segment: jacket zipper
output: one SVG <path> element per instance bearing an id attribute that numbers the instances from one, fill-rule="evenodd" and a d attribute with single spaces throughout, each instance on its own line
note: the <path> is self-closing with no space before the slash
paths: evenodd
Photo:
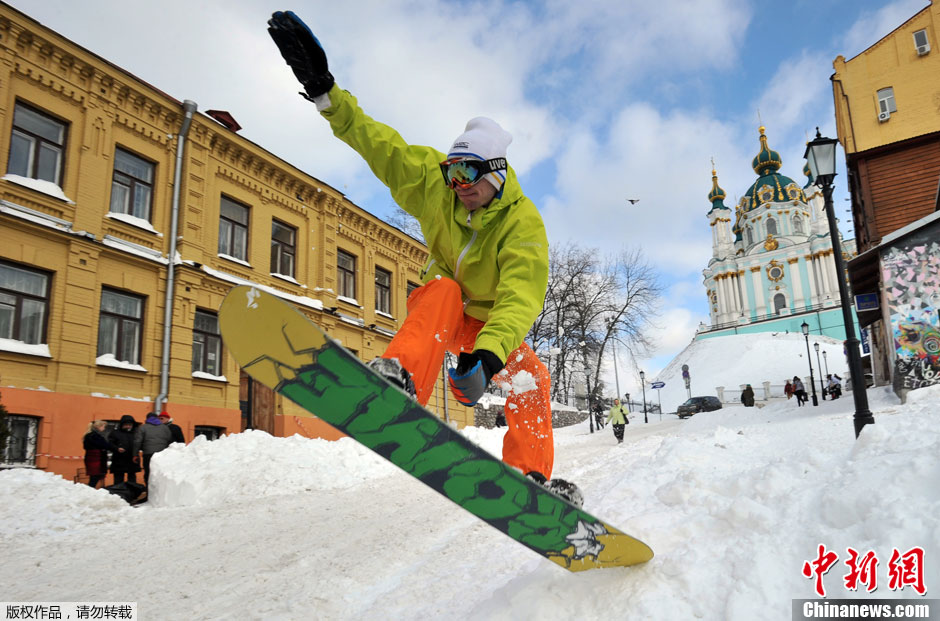
<path id="1" fill-rule="evenodd" d="M 459 280 L 459 272 L 462 261 L 470 249 L 477 237 L 478 232 L 474 229 L 471 239 L 460 254 L 456 263 L 454 277 Z"/>

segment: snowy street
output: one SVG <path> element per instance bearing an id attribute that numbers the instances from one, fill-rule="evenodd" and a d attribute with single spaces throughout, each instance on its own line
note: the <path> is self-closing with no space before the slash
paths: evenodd
<path id="1" fill-rule="evenodd" d="M 760 408 L 729 407 L 681 421 L 670 415 L 652 416 L 648 425 L 634 412 L 623 445 L 617 446 L 609 427 L 591 435 L 586 423 L 556 431 L 556 475 L 576 481 L 585 492 L 587 509 L 652 545 L 657 557 L 643 566 L 569 574 L 485 525 L 348 439 L 333 443 L 253 432 L 171 448 L 155 457 L 152 501 L 135 509 L 113 496 L 39 471 L 16 470 L 0 472 L 0 590 L 7 601 L 137 601 L 142 619 L 353 619 L 611 619 L 789 619 L 791 599 L 815 598 L 814 580 L 801 576 L 802 563 L 814 560 L 819 543 L 840 557 L 823 582 L 828 598 L 856 598 L 865 594 L 867 584 L 854 593 L 843 586 L 848 548 L 878 555 L 875 597 L 919 598 L 911 584 L 890 591 L 887 570 L 892 550 L 924 549 L 927 597 L 940 591 L 940 574 L 933 568 L 940 549 L 940 471 L 936 455 L 940 438 L 933 407 L 940 399 L 940 386 L 914 392 L 904 407 L 884 388 L 869 391 L 876 422 L 854 441 L 849 398 L 800 409 L 786 400 Z M 466 435 L 498 455 L 501 431 L 467 428 Z"/>

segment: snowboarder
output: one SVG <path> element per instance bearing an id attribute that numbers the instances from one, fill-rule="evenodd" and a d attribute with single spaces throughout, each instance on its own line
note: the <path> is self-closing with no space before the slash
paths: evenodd
<path id="1" fill-rule="evenodd" d="M 615 399 L 614 404 L 610 409 L 608 413 L 607 421 L 612 424 L 613 432 L 619 444 L 623 443 L 625 425 L 629 423 L 628 417 L 629 411 L 621 405 L 619 399 Z"/>
<path id="2" fill-rule="evenodd" d="M 408 297 L 408 316 L 383 354 L 369 363 L 371 367 L 417 399 L 423 406 L 429 399 L 446 351 L 458 353 L 457 367 L 449 372 L 449 386 L 459 402 L 470 407 L 480 399 L 493 376 L 502 370 L 510 381 L 519 374 L 535 380 L 535 390 L 509 394 L 506 405 L 508 429 L 503 442 L 503 460 L 563 496 L 575 485 L 551 479 L 554 452 L 550 400 L 550 374 L 523 339 L 541 310 L 547 286 L 548 248 L 544 224 L 534 204 L 523 194 L 517 177 L 505 158 L 512 136 L 492 119 L 473 117 L 445 154 L 430 147 L 408 144 L 395 130 L 365 115 L 354 96 L 335 85 L 323 48 L 306 24 L 291 11 L 278 12 L 268 21 L 268 31 L 303 88 L 302 96 L 314 103 L 335 134 L 363 157 L 379 180 L 388 186 L 396 203 L 419 221 L 431 255 L 421 274 L 423 284 Z"/>

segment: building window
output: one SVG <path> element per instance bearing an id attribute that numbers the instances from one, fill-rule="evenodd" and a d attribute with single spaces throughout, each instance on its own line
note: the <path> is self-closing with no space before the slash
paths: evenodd
<path id="1" fill-rule="evenodd" d="M 196 425 L 194 428 L 194 440 L 196 436 L 204 436 L 209 441 L 213 441 L 218 439 L 225 433 L 225 428 L 212 426 Z"/>
<path id="2" fill-rule="evenodd" d="M 375 272 L 375 310 L 387 314 L 391 314 L 391 302 L 390 298 L 391 284 L 391 273 L 383 269 L 376 267 Z"/>
<path id="3" fill-rule="evenodd" d="M 249 208 L 223 196 L 221 200 L 220 211 L 220 221 L 218 253 L 243 261 L 247 260 L 248 227 L 249 221 Z"/>
<path id="4" fill-rule="evenodd" d="M 408 281 L 406 287 L 406 298 L 410 296 L 414 290 L 418 289 L 421 285 L 417 283 L 411 282 L 413 281 Z"/>
<path id="5" fill-rule="evenodd" d="M 773 301 L 774 307 L 774 311 L 776 315 L 780 315 L 782 310 L 786 307 L 786 299 L 784 295 L 779 293 L 774 296 Z"/>
<path id="6" fill-rule="evenodd" d="M 793 228 L 795 234 L 804 234 L 802 218 L 798 216 L 794 216 L 793 221 Z"/>
<path id="7" fill-rule="evenodd" d="M 221 341 L 217 314 L 201 310 L 196 310 L 193 333 L 192 373 L 199 372 L 214 376 L 221 376 Z"/>
<path id="8" fill-rule="evenodd" d="M 34 179 L 48 181 L 60 186 L 63 166 L 66 131 L 66 124 L 17 101 L 15 108 L 7 173 Z"/>
<path id="9" fill-rule="evenodd" d="M 97 356 L 113 355 L 116 360 L 139 365 L 142 327 L 143 298 L 138 296 L 107 289 L 103 289 L 102 293 Z"/>
<path id="10" fill-rule="evenodd" d="M 295 273 L 296 239 L 296 229 L 290 227 L 275 220 L 272 220 L 271 255 L 271 273 L 294 277 Z"/>
<path id="11" fill-rule="evenodd" d="M 914 43 L 918 54 L 921 55 L 925 54 L 930 51 L 930 48 L 926 30 L 922 29 L 913 33 Z"/>
<path id="12" fill-rule="evenodd" d="M 338 292 L 339 295 L 347 298 L 356 299 L 355 273 L 356 273 L 356 257 L 341 250 L 337 250 L 337 270 Z"/>
<path id="13" fill-rule="evenodd" d="M 877 96 L 879 104 L 879 111 L 883 113 L 886 112 L 891 113 L 896 112 L 897 108 L 896 107 L 894 95 L 892 87 L 877 90 Z"/>
<path id="14" fill-rule="evenodd" d="M 746 243 L 751 246 L 754 242 L 752 228 L 748 226 L 746 229 Z"/>
<path id="15" fill-rule="evenodd" d="M 3 446 L 2 461 L 2 466 L 34 467 L 37 448 L 38 429 L 40 420 L 38 417 L 15 415 L 7 415 L 6 420 L 8 434 L 5 446 Z"/>
<path id="16" fill-rule="evenodd" d="M 28 344 L 46 344 L 46 319 L 49 302 L 48 293 L 50 276 L 46 273 L 16 266 L 8 263 L 0 262 L 0 338 L 15 340 Z"/>
<path id="17" fill-rule="evenodd" d="M 151 217 L 152 195 L 155 165 L 121 148 L 116 148 L 115 154 L 110 207 L 110 212 L 133 216 L 149 222 Z"/>
<path id="18" fill-rule="evenodd" d="M 778 235 L 778 232 L 776 220 L 773 218 L 768 218 L 766 225 L 768 235 Z"/>

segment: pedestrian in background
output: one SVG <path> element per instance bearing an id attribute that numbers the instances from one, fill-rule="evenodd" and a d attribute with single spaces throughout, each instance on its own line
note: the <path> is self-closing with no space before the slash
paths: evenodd
<path id="1" fill-rule="evenodd" d="M 614 434 L 619 444 L 623 442 L 625 425 L 629 423 L 628 418 L 629 410 L 620 404 L 619 399 L 614 399 L 614 405 L 609 409 L 607 420 L 612 426 Z"/>
<path id="2" fill-rule="evenodd" d="M 798 376 L 794 376 L 793 380 L 794 394 L 797 399 L 798 407 L 802 407 L 807 400 L 805 388 L 803 383 Z"/>
<path id="3" fill-rule="evenodd" d="M 153 455 L 163 450 L 172 443 L 172 432 L 169 426 L 163 424 L 162 419 L 151 412 L 143 424 L 138 427 L 135 435 L 134 454 L 142 453 L 142 462 L 144 473 L 144 484 L 149 485 L 150 463 Z"/>
<path id="4" fill-rule="evenodd" d="M 751 385 L 747 384 L 741 396 L 741 400 L 742 404 L 746 407 L 753 407 L 755 402 L 755 397 L 753 389 Z"/>
<path id="5" fill-rule="evenodd" d="M 95 488 L 104 480 L 107 474 L 108 452 L 122 453 L 125 450 L 114 445 L 104 436 L 107 428 L 107 422 L 103 420 L 97 420 L 90 423 L 83 438 L 83 447 L 85 451 L 84 462 L 86 472 L 89 477 L 88 485 Z"/>
<path id="6" fill-rule="evenodd" d="M 788 379 L 785 386 L 785 394 L 788 400 L 791 399 L 794 393 L 794 387 L 790 380 Z"/>
<path id="7" fill-rule="evenodd" d="M 108 435 L 108 441 L 121 450 L 113 454 L 110 469 L 114 479 L 114 484 L 129 482 L 136 483 L 136 473 L 141 471 L 139 456 L 134 451 L 135 430 L 138 424 L 132 415 L 123 415 L 117 427 Z"/>

